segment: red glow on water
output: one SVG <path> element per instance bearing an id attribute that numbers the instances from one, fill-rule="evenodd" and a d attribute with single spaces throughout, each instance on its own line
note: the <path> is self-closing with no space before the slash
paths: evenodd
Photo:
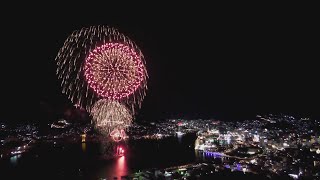
<path id="1" fill-rule="evenodd" d="M 116 166 L 116 170 L 115 168 L 117 176 L 122 176 L 126 174 L 127 172 L 127 168 L 125 158 L 123 155 L 122 157 L 118 158 Z"/>
<path id="2" fill-rule="evenodd" d="M 125 156 L 122 156 L 114 160 L 117 162 L 113 163 L 112 164 L 114 165 L 107 167 L 104 171 L 102 176 L 104 176 L 108 178 L 109 179 L 114 179 L 116 176 L 119 179 L 121 179 L 121 176 L 126 176 L 130 174 L 130 170 L 128 169 L 127 160 Z"/>

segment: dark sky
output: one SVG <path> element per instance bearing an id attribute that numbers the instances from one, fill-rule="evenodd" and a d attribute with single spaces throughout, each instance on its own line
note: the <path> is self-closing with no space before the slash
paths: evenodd
<path id="1" fill-rule="evenodd" d="M 258 113 L 286 113 L 307 116 L 319 117 L 320 94 L 319 81 L 320 73 L 318 64 L 319 58 L 319 29 L 312 13 L 294 13 L 266 11 L 247 12 L 243 11 L 218 13 L 199 9 L 200 13 L 193 10 L 176 10 L 168 11 L 162 10 L 154 13 L 149 8 L 148 12 L 136 14 L 131 11 L 122 11 L 88 12 L 84 13 L 80 10 L 75 12 L 58 12 L 37 20 L 33 25 L 33 18 L 26 25 L 14 24 L 14 31 L 8 30 L 10 37 L 14 36 L 14 40 L 9 40 L 15 47 L 19 44 L 21 50 L 17 51 L 11 50 L 12 67 L 21 63 L 16 70 L 20 77 L 13 78 L 25 84 L 19 85 L 8 80 L 10 85 L 5 88 L 3 95 L 7 100 L 3 101 L 8 105 L 3 110 L 3 117 L 9 119 L 29 119 L 38 115 L 40 102 L 40 114 L 48 111 L 56 113 L 61 111 L 69 102 L 66 96 L 60 93 L 61 89 L 55 75 L 55 68 L 54 59 L 63 42 L 71 32 L 84 26 L 104 24 L 116 27 L 138 44 L 145 56 L 150 79 L 148 83 L 149 89 L 142 108 L 139 112 L 138 118 L 145 119 L 182 118 L 241 118 Z M 15 116 L 11 116 L 12 107 L 17 109 Z M 33 66 L 28 70 L 24 65 Z M 8 87 L 20 87 L 13 90 Z M 25 39 L 21 45 L 21 39 Z"/>

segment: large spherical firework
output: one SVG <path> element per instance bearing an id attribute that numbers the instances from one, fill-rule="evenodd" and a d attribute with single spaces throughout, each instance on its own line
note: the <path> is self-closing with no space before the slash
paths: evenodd
<path id="1" fill-rule="evenodd" d="M 147 75 L 144 58 L 139 48 L 127 37 L 114 28 L 103 26 L 93 26 L 75 31 L 69 36 L 57 55 L 56 60 L 58 66 L 57 71 L 58 78 L 61 79 L 61 84 L 63 88 L 63 92 L 67 94 L 69 99 L 75 104 L 85 108 L 89 111 L 94 103 L 101 98 L 120 102 L 127 105 L 133 113 L 136 108 L 141 106 L 141 103 L 145 95 Z"/>
<path id="2" fill-rule="evenodd" d="M 143 83 L 145 75 L 143 62 L 141 61 L 141 57 L 137 55 L 135 51 L 127 45 L 118 43 L 107 43 L 91 51 L 85 63 L 84 67 L 84 71 L 85 77 L 90 87 L 99 95 L 104 98 L 114 100 L 118 100 L 127 97 L 135 92 L 136 89 Z"/>
<path id="3" fill-rule="evenodd" d="M 97 101 L 93 107 L 91 111 L 91 113 L 95 127 L 102 133 L 105 134 L 109 134 L 114 130 L 116 129 L 123 130 L 127 129 L 131 124 L 132 120 L 132 116 L 129 110 L 123 105 L 116 101 L 111 101 L 104 99 L 100 99 L 102 100 Z"/>

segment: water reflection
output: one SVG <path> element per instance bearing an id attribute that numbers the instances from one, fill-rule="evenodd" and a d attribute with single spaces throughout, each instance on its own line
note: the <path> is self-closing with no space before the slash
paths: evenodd
<path id="1" fill-rule="evenodd" d="M 86 152 L 86 143 L 82 143 L 82 151 L 85 152 Z"/>
<path id="2" fill-rule="evenodd" d="M 128 167 L 127 160 L 128 159 L 124 156 L 122 156 L 112 160 L 111 164 L 109 164 L 104 168 L 103 169 L 104 172 L 100 174 L 104 174 L 106 178 L 111 179 L 117 177 L 119 179 L 121 179 L 121 176 L 126 176 L 130 174 Z"/>
<path id="3" fill-rule="evenodd" d="M 15 166 L 18 164 L 18 158 L 22 157 L 21 156 L 20 154 L 18 155 L 12 156 L 10 159 L 10 163 Z"/>
<path id="4" fill-rule="evenodd" d="M 193 144 L 195 140 L 195 136 L 189 136 L 187 135 L 182 137 L 180 144 L 175 136 L 161 140 L 139 140 L 117 143 L 107 140 L 103 140 L 98 143 L 92 142 L 83 142 L 80 144 L 57 143 L 55 148 L 51 143 L 46 144 L 44 143 L 36 146 L 23 157 L 15 156 L 4 162 L 6 167 L 15 171 L 10 174 L 21 174 L 28 172 L 31 177 L 35 176 L 39 169 L 44 172 L 53 173 L 52 179 L 97 179 L 101 178 L 114 179 L 114 176 L 121 180 L 121 176 L 126 176 L 138 171 L 151 168 L 161 168 L 174 166 L 191 163 L 195 160 L 195 154 Z M 115 156 L 116 149 L 119 145 L 124 151 L 124 156 Z M 15 179 L 13 178 L 0 178 L 1 179 Z M 47 179 L 45 177 L 37 179 Z M 16 168 L 10 168 L 15 165 Z M 0 177 L 3 172 L 1 170 Z"/>
<path id="5" fill-rule="evenodd" d="M 182 135 L 177 135 L 178 141 L 180 145 L 182 142 Z"/>
<path id="6" fill-rule="evenodd" d="M 116 177 L 117 175 L 119 179 L 120 177 L 126 175 L 127 171 L 127 168 L 125 156 L 121 156 L 123 157 L 118 158 L 116 165 Z"/>

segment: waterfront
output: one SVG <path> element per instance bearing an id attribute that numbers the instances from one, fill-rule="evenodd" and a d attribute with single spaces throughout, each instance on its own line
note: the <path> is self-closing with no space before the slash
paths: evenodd
<path id="1" fill-rule="evenodd" d="M 170 137 L 159 141 L 151 140 L 141 140 L 129 141 L 126 148 L 127 153 L 124 157 L 109 159 L 104 158 L 101 151 L 101 144 L 97 143 L 72 143 L 64 144 L 44 143 L 36 145 L 31 151 L 24 154 L 1 160 L 0 163 L 1 172 L 0 179 L 38 178 L 45 179 L 94 179 L 119 177 L 129 175 L 140 170 L 155 168 L 162 168 L 196 162 L 194 147 L 195 134 L 190 134 L 180 138 L 176 137 Z"/>
<path id="2" fill-rule="evenodd" d="M 303 178 L 320 177 L 318 172 L 320 154 L 318 121 L 306 118 L 297 118 L 290 116 L 263 116 L 257 115 L 257 120 L 233 122 L 227 122 L 212 120 L 170 120 L 142 125 L 133 125 L 126 143 L 122 141 L 117 143 L 110 138 L 95 133 L 90 126 L 82 126 L 78 124 L 71 124 L 61 120 L 58 127 L 55 122 L 46 134 L 39 134 L 36 126 L 24 126 L 10 127 L 2 124 L 2 135 L 0 152 L 1 156 L 0 167 L 4 172 L 0 175 L 4 177 L 8 175 L 12 180 L 20 176 L 34 178 L 49 178 L 36 173 L 54 174 L 52 179 L 92 179 L 120 177 L 145 177 L 152 179 L 168 177 L 173 178 L 179 177 L 184 178 L 199 178 L 207 175 L 214 176 L 220 173 L 239 176 L 256 174 L 273 179 L 279 177 Z M 119 157 L 124 153 L 124 157 L 109 159 L 117 151 Z M 284 125 L 286 131 L 281 130 Z"/>

